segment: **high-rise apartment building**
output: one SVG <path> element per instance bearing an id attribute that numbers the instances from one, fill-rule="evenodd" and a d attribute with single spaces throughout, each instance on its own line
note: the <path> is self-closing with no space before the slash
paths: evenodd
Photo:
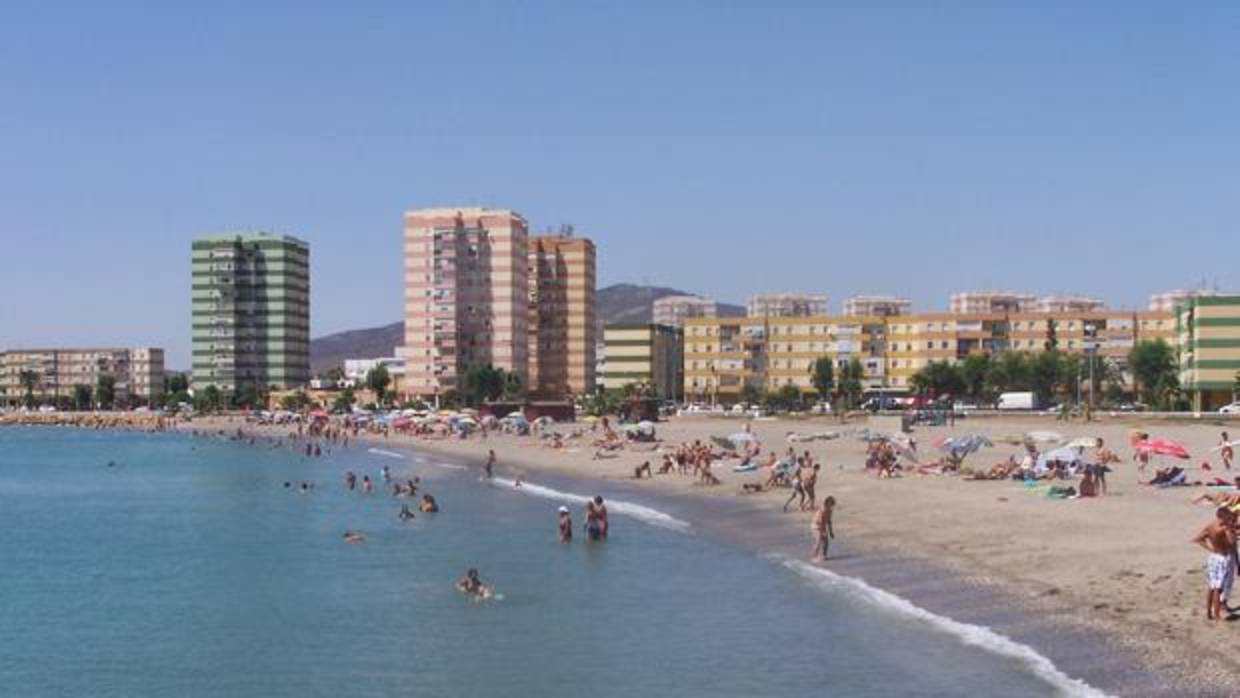
<path id="1" fill-rule="evenodd" d="M 1194 298 L 1218 296 L 1220 292 L 1210 289 L 1177 289 L 1149 295 L 1148 311 L 1175 312 L 1178 306 Z"/>
<path id="2" fill-rule="evenodd" d="M 1078 295 L 1049 295 L 1037 299 L 1032 309 L 1034 312 L 1047 313 L 1086 313 L 1104 310 L 1106 306 L 1105 301 Z"/>
<path id="3" fill-rule="evenodd" d="M 263 390 L 273 387 L 280 390 L 301 387 L 309 382 L 309 246 L 295 237 L 260 232 L 202 237 L 192 242 L 192 357 L 192 387 L 197 391 L 212 385 L 228 395 L 248 387 Z"/>
<path id="4" fill-rule="evenodd" d="M 851 297 L 845 300 L 843 307 L 843 316 L 870 316 L 885 317 L 907 315 L 911 309 L 911 301 L 905 298 L 883 295 L 863 295 Z"/>
<path id="5" fill-rule="evenodd" d="M 1006 292 L 1008 291 L 982 291 L 978 292 L 961 292 L 953 294 L 950 299 L 950 313 L 978 313 L 982 314 L 1016 312 L 1032 312 L 1037 299 L 1033 294 Z"/>
<path id="6" fill-rule="evenodd" d="M 717 303 L 713 299 L 691 295 L 674 295 L 656 299 L 652 305 L 652 315 L 653 323 L 673 327 L 681 327 L 687 319 L 704 317 L 711 318 L 716 317 L 718 313 Z"/>
<path id="7" fill-rule="evenodd" d="M 562 397 L 568 394 L 588 394 L 595 390 L 597 326 L 595 300 L 596 253 L 592 241 L 567 234 L 536 235 L 529 239 L 529 298 L 528 335 L 529 385 L 532 390 L 546 397 Z"/>
<path id="8" fill-rule="evenodd" d="M 0 405 L 17 406 L 25 400 L 28 386 L 31 397 L 40 404 L 62 404 L 72 399 L 78 386 L 86 386 L 94 393 L 102 376 L 111 376 L 116 400 L 123 405 L 134 398 L 142 402 L 155 403 L 162 398 L 164 390 L 164 354 L 162 349 L 145 347 L 141 348 L 60 348 L 11 350 L 0 353 Z"/>
<path id="9" fill-rule="evenodd" d="M 431 397 L 459 388 L 459 382 L 470 366 L 489 364 L 519 376 L 522 385 L 528 385 L 529 251 L 527 221 L 512 210 L 478 208 L 432 208 L 406 212 L 404 220 L 405 292 L 405 339 L 396 354 L 406 360 L 406 374 L 399 388 L 404 394 Z"/>
<path id="10" fill-rule="evenodd" d="M 826 314 L 827 302 L 827 297 L 823 295 L 811 294 L 781 293 L 771 293 L 767 294 L 757 294 L 750 297 L 747 303 L 747 317 L 799 317 L 822 316 Z"/>

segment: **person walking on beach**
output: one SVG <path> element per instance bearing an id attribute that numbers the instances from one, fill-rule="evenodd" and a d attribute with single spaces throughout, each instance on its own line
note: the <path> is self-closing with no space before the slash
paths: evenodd
<path id="1" fill-rule="evenodd" d="M 1230 470 L 1232 466 L 1232 461 L 1234 457 L 1234 451 L 1227 432 L 1221 432 L 1221 442 L 1219 447 L 1221 459 L 1226 469 Z"/>
<path id="2" fill-rule="evenodd" d="M 811 529 L 815 539 L 815 544 L 811 554 L 811 561 L 820 562 L 827 560 L 830 539 L 834 537 L 832 517 L 835 502 L 834 497 L 829 496 L 824 499 L 822 506 L 813 517 Z"/>
<path id="3" fill-rule="evenodd" d="M 558 510 L 558 530 L 559 542 L 563 544 L 571 543 L 572 539 L 572 523 L 570 509 L 566 506 L 561 505 Z"/>
<path id="4" fill-rule="evenodd" d="M 792 491 L 788 499 L 783 506 L 783 511 L 787 512 L 789 505 L 796 499 L 800 498 L 802 506 L 804 501 L 805 495 L 802 483 L 801 476 L 803 462 L 799 458 L 797 464 L 797 469 L 794 474 L 791 484 Z"/>
<path id="5" fill-rule="evenodd" d="M 815 510 L 817 506 L 815 487 L 820 468 L 820 464 L 814 463 L 812 466 L 805 469 L 805 475 L 802 479 L 802 488 L 804 492 L 804 496 L 802 504 L 802 510 L 807 508 L 811 511 Z M 807 458 L 806 464 L 808 467 L 811 461 Z"/>
<path id="6" fill-rule="evenodd" d="M 1206 570 L 1207 585 L 1206 612 L 1207 620 L 1224 620 L 1224 602 L 1229 596 L 1235 575 L 1237 558 L 1236 514 L 1227 507 L 1219 507 L 1216 512 L 1216 518 L 1204 527 L 1191 541 L 1207 551 Z"/>

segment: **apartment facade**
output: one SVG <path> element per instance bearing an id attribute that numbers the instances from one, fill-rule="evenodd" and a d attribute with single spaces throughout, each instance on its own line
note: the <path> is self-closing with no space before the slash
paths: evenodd
<path id="1" fill-rule="evenodd" d="M 760 390 L 767 385 L 766 344 L 767 318 L 745 318 L 698 318 L 686 320 L 684 326 L 684 395 L 686 399 L 698 401 L 734 401 L 748 385 Z"/>
<path id="2" fill-rule="evenodd" d="M 813 316 L 768 318 L 766 330 L 765 362 L 766 370 L 764 387 L 771 392 L 787 386 L 796 387 L 804 393 L 816 394 L 812 379 L 814 366 L 819 358 L 826 356 L 832 358 L 836 376 L 855 358 L 863 368 L 863 388 L 884 387 L 887 383 L 887 323 L 882 316 Z"/>
<path id="3" fill-rule="evenodd" d="M 656 299 L 652 305 L 652 317 L 653 323 L 673 327 L 682 327 L 686 320 L 694 318 L 715 318 L 718 313 L 717 303 L 713 299 L 690 295 L 675 295 Z"/>
<path id="4" fill-rule="evenodd" d="M 844 301 L 842 314 L 846 316 L 870 316 L 887 317 L 908 315 L 911 311 L 911 300 L 904 298 L 885 295 L 862 295 L 848 298 Z"/>
<path id="5" fill-rule="evenodd" d="M 1176 332 L 1179 351 L 1180 388 L 1190 394 L 1194 411 L 1212 411 L 1234 400 L 1233 391 L 1240 376 L 1240 296 L 1199 296 L 1187 300 L 1178 306 Z"/>
<path id="6" fill-rule="evenodd" d="M 721 318 L 692 320 L 685 325 L 685 394 L 692 399 L 735 399 L 746 384 L 773 391 L 790 385 L 812 394 L 813 363 L 822 356 L 832 357 L 837 370 L 856 358 L 864 368 L 863 388 L 911 389 L 913 376 L 933 362 L 959 362 L 974 354 L 992 355 L 1004 351 L 1041 352 L 1053 345 L 1062 352 L 1084 355 L 1092 350 L 1098 358 L 1112 361 L 1121 371 L 1127 369 L 1127 356 L 1137 341 L 1160 338 L 1173 341 L 1174 318 L 1166 312 L 1101 311 L 1069 313 L 939 313 L 881 316 L 824 316 L 797 318 Z"/>
<path id="7" fill-rule="evenodd" d="M 470 366 L 489 364 L 518 376 L 523 386 L 529 386 L 528 360 L 529 340 L 527 325 L 529 313 L 528 228 L 524 217 L 512 210 L 479 208 L 434 208 L 408 211 L 404 218 L 405 300 L 405 338 L 396 355 L 406 360 L 406 373 L 399 389 L 410 396 L 433 397 L 458 388 L 461 379 Z"/>
<path id="8" fill-rule="evenodd" d="M 1106 306 L 1105 302 L 1101 300 L 1079 295 L 1051 295 L 1038 298 L 1033 307 L 1034 312 L 1049 313 L 1083 313 L 1104 310 Z"/>
<path id="9" fill-rule="evenodd" d="M 597 328 L 596 305 L 596 251 L 592 241 L 566 234 L 534 236 L 529 241 L 528 261 L 529 275 L 529 313 L 527 323 L 528 340 L 529 386 L 542 396 L 556 398 L 572 394 L 579 395 L 594 392 L 595 386 Z"/>
<path id="10" fill-rule="evenodd" d="M 790 293 L 768 293 L 766 294 L 755 294 L 748 299 L 746 307 L 748 317 L 772 317 L 776 318 L 793 317 L 819 317 L 827 314 L 827 299 L 826 295 Z"/>
<path id="11" fill-rule="evenodd" d="M 603 377 L 604 389 L 618 391 L 631 384 L 648 384 L 656 397 L 663 399 L 679 399 L 682 393 L 684 358 L 683 329 L 657 324 L 615 324 L 604 328 L 604 340 L 606 367 Z"/>
<path id="12" fill-rule="evenodd" d="M 195 239 L 192 244 L 192 387 L 196 391 L 212 386 L 229 395 L 247 387 L 286 389 L 304 387 L 309 382 L 309 245 L 292 236 L 262 232 L 209 236 Z"/>
<path id="13" fill-rule="evenodd" d="M 27 387 L 24 376 L 30 376 L 32 397 L 40 404 L 61 404 L 72 399 L 77 386 L 87 386 L 94 392 L 102 376 L 112 376 L 116 400 L 124 404 L 133 398 L 149 403 L 161 401 L 164 391 L 164 354 L 162 349 L 144 347 L 140 348 L 59 348 L 11 350 L 0 353 L 0 404 L 7 406 L 20 406 L 25 399 Z"/>

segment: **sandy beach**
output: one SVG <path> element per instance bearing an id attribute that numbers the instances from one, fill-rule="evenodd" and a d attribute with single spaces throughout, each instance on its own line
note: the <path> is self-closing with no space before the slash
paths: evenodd
<path id="1" fill-rule="evenodd" d="M 1196 464 L 1208 459 L 1216 468 L 1205 475 L 1229 477 L 1213 451 L 1222 430 L 1238 432 L 1237 425 L 1208 419 L 1190 422 L 1106 416 L 1092 423 L 1058 421 L 1044 417 L 963 419 L 950 427 L 917 427 L 914 434 L 922 453 L 932 454 L 931 441 L 948 434 L 979 433 L 990 436 L 996 444 L 966 458 L 966 466 L 987 467 L 1022 451 L 1002 439 L 1033 429 L 1055 430 L 1067 437 L 1100 436 L 1124 459 L 1110 476 L 1108 496 L 1094 499 L 1053 499 L 1016 481 L 971 481 L 955 476 L 913 475 L 879 480 L 864 471 L 865 444 L 855 434 L 868 426 L 865 417 L 841 423 L 831 418 L 751 421 L 750 427 L 765 449 L 810 451 L 823 465 L 817 494 L 837 498 L 836 539 L 827 568 L 838 565 L 853 575 L 864 558 L 895 558 L 949 569 L 965 584 L 985 589 L 1028 613 L 1052 619 L 1058 627 L 1096 632 L 1134 657 L 1143 668 L 1200 695 L 1227 695 L 1240 664 L 1232 650 L 1240 623 L 1208 623 L 1204 618 L 1204 552 L 1188 541 L 1213 515 L 1213 507 L 1190 502 L 1204 487 L 1155 488 L 1138 484 L 1127 433 L 1135 428 L 1186 444 L 1194 458 L 1173 463 L 1190 467 L 1190 481 L 1200 475 Z M 519 474 L 533 483 L 541 475 L 612 481 L 654 495 L 692 499 L 708 519 L 716 511 L 728 530 L 743 537 L 747 528 L 766 527 L 765 538 L 749 536 L 750 544 L 808 550 L 810 512 L 779 513 L 788 490 L 741 495 L 742 484 L 765 480 L 765 473 L 732 473 L 731 463 L 714 469 L 723 484 L 701 487 L 692 477 L 672 474 L 634 481 L 633 469 L 647 459 L 658 465 L 655 448 L 732 433 L 744 427 L 742 420 L 716 417 L 678 417 L 658 424 L 659 445 L 634 444 L 610 458 L 595 460 L 587 424 L 561 424 L 551 428 L 563 434 L 584 429 L 587 435 L 555 450 L 537 438 L 492 434 L 485 440 L 369 435 L 365 439 L 392 448 L 411 447 L 463 461 L 478 462 L 490 448 L 497 452 L 500 473 Z M 198 418 L 182 428 L 287 435 L 289 426 L 253 427 L 234 417 Z M 787 433 L 841 432 L 836 440 L 789 444 Z"/>

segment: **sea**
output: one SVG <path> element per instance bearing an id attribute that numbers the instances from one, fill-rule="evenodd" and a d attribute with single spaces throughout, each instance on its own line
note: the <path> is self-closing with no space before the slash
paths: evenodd
<path id="1" fill-rule="evenodd" d="M 702 534 L 699 524 L 654 499 L 581 481 L 529 478 L 519 487 L 505 477 L 483 482 L 476 467 L 419 451 L 355 446 L 308 459 L 285 446 L 189 435 L 33 427 L 0 429 L 0 692 L 14 696 L 178 697 L 505 696 L 1003 696 L 1102 695 L 1030 648 L 985 628 L 952 621 L 859 581 L 787 557 L 759 555 Z M 612 520 L 610 540 L 602 544 L 556 542 L 556 508 L 567 504 L 579 527 L 586 496 L 607 497 Z M 379 479 L 384 465 L 399 479 L 417 477 L 443 508 L 403 523 L 397 516 L 401 503 Z M 477 603 L 454 591 L 454 581 L 473 566 L 499 596 Z M 374 494 L 347 490 L 341 481 L 346 469 L 377 481 Z M 345 530 L 365 532 L 361 545 L 342 542 Z"/>

